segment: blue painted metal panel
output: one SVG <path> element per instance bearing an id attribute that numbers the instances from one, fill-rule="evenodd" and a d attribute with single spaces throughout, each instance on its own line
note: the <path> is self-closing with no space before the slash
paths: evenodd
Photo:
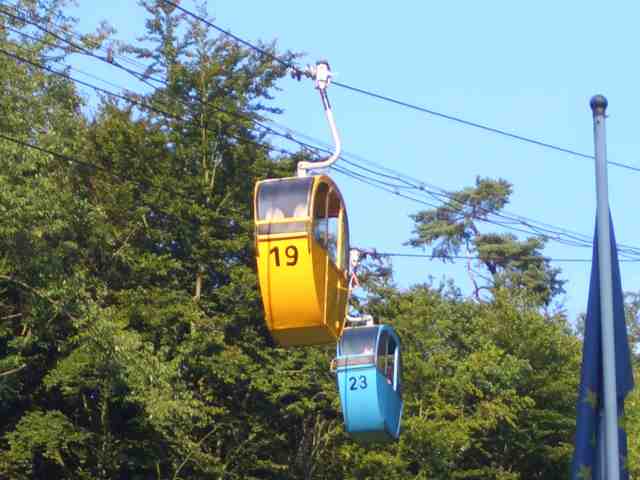
<path id="1" fill-rule="evenodd" d="M 400 431 L 400 424 L 403 405 L 400 393 L 400 361 L 395 362 L 393 379 L 389 379 L 378 369 L 375 356 L 371 352 L 354 354 L 353 345 L 357 344 L 363 347 L 368 344 L 362 337 L 368 335 L 374 336 L 371 340 L 377 353 L 378 340 L 382 331 L 387 331 L 396 341 L 399 356 L 399 339 L 391 327 L 382 325 L 374 328 L 362 326 L 359 332 L 346 330 L 337 348 L 338 352 L 336 373 L 346 431 L 358 441 L 367 442 L 390 441 L 398 438 Z"/>

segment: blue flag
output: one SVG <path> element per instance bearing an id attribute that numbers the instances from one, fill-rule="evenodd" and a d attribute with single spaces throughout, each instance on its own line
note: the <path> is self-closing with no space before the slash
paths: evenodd
<path id="1" fill-rule="evenodd" d="M 577 403 L 577 420 L 575 444 L 571 474 L 571 480 L 603 480 L 601 473 L 605 454 L 600 447 L 604 434 L 604 404 L 602 343 L 599 261 L 597 230 L 594 241 L 592 265 L 585 329 L 579 396 Z M 610 229 L 613 299 L 613 310 L 618 427 L 620 462 L 620 480 L 628 480 L 627 457 L 627 440 L 624 428 L 624 399 L 633 388 L 634 384 L 625 319 L 624 303 L 616 245 L 612 222 L 610 217 Z"/>

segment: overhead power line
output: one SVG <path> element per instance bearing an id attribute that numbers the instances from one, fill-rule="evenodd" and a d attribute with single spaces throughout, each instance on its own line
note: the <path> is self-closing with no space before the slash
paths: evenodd
<path id="1" fill-rule="evenodd" d="M 363 252 L 369 253 L 375 257 L 393 257 L 416 258 L 420 258 L 432 260 L 477 260 L 494 261 L 517 260 L 534 260 L 549 261 L 567 263 L 592 263 L 592 259 L 568 258 L 556 258 L 544 256 L 520 256 L 516 257 L 498 256 L 475 256 L 453 255 L 449 255 L 442 257 L 438 257 L 427 254 L 418 254 L 395 252 L 380 252 L 376 250 L 370 250 L 362 249 Z M 640 259 L 628 259 L 619 261 L 623 262 L 640 262 Z"/>
<path id="2" fill-rule="evenodd" d="M 97 92 L 117 98 L 144 109 L 175 120 L 183 120 L 180 116 L 173 114 L 162 109 L 119 93 L 111 91 L 81 80 L 42 64 L 20 56 L 16 54 L 0 48 L 0 53 L 31 66 L 48 72 L 76 83 L 92 89 Z M 248 138 L 229 132 L 224 133 L 237 140 L 251 143 L 257 147 L 287 155 L 294 155 L 290 151 L 262 143 L 254 141 Z M 214 133 L 219 133 L 212 130 L 206 129 Z"/>
<path id="3" fill-rule="evenodd" d="M 507 131 L 440 112 L 393 98 L 385 95 L 356 87 L 335 81 L 332 84 L 346 89 L 401 106 L 417 111 L 442 118 L 462 124 L 531 144 L 550 149 L 585 159 L 594 160 L 594 156 L 532 138 L 512 133 Z M 636 172 L 640 172 L 640 167 L 636 167 L 618 162 L 608 161 L 609 164 Z"/>
<path id="4" fill-rule="evenodd" d="M 376 188 L 389 187 L 389 193 L 397 193 L 397 189 L 413 190 L 417 189 L 440 201 L 444 198 L 451 200 L 460 205 L 464 205 L 461 201 L 454 199 L 452 195 L 438 187 L 434 187 L 437 191 L 427 189 L 424 182 L 412 178 L 393 170 L 377 166 L 393 173 L 393 175 L 382 173 L 350 161 L 344 155 L 340 158 L 347 163 L 366 172 L 402 182 L 402 184 L 394 184 L 354 172 L 344 168 L 339 172 Z M 551 235 L 551 239 L 567 244 L 567 241 L 557 237 L 557 231 L 560 227 L 552 226 L 518 216 L 514 219 L 508 217 L 506 212 L 491 212 L 491 214 L 515 223 L 524 225 L 534 231 L 530 231 L 508 226 L 501 222 L 485 220 L 489 223 L 508 228 L 521 233 L 532 234 Z M 250 117 L 241 114 L 220 109 L 214 107 L 214 109 L 228 113 L 244 120 L 256 123 L 268 133 L 284 138 L 297 144 L 301 147 L 329 154 L 330 150 L 299 140 L 292 134 L 293 130 L 283 127 L 286 133 L 279 132 Z M 570 233 L 568 237 L 573 237 L 577 243 L 569 245 L 591 247 L 591 240 L 587 237 L 580 234 Z M 127 89 L 89 73 L 73 68 L 74 70 L 127 92 Z M 399 195 L 404 198 L 409 199 L 434 208 L 439 206 L 405 195 Z M 38 40 L 31 35 L 9 28 L 10 30 L 33 40 Z M 116 68 L 122 68 L 116 63 L 108 62 L 104 58 L 95 57 L 110 64 Z M 126 70 L 137 78 L 141 72 Z M 302 136 L 306 138 L 310 138 L 296 131 L 296 136 Z M 169 84 L 165 79 L 159 79 L 164 85 Z M 50 33 L 48 29 L 39 27 L 43 32 Z M 292 154 L 291 152 L 282 150 L 281 153 Z M 187 103 L 180 100 L 183 105 L 190 107 Z M 566 235 L 567 230 L 563 229 L 562 233 Z M 322 143 L 317 140 L 311 139 L 317 143 Z M 368 163 L 374 163 L 366 160 L 362 160 Z M 48 43 L 56 47 L 59 45 Z M 621 253 L 626 254 L 624 248 Z M 55 37 L 61 39 L 60 35 Z M 539 225 L 543 225 L 542 229 Z"/>
<path id="5" fill-rule="evenodd" d="M 58 40 L 66 43 L 74 50 L 92 58 L 112 64 L 134 76 L 140 81 L 151 87 L 155 85 L 150 84 L 145 76 L 136 71 L 118 63 L 112 56 L 105 56 L 97 55 L 96 53 L 52 30 L 44 27 L 35 21 L 24 17 L 16 15 L 0 7 L 0 12 L 16 21 L 25 23 L 33 26 L 46 34 L 50 35 Z M 16 32 L 22 34 L 24 32 Z"/>
<path id="6" fill-rule="evenodd" d="M 126 91 L 127 89 L 121 86 L 96 75 L 81 69 L 64 64 L 64 66 L 71 70 L 98 81 L 110 86 Z M 44 41 L 34 36 L 11 27 L 5 26 L 6 30 L 19 35 L 25 38 L 35 41 L 41 41 L 45 44 L 55 47 L 60 47 L 59 45 L 52 42 Z"/>
<path id="7" fill-rule="evenodd" d="M 402 198 L 409 200 L 418 204 L 427 206 L 433 208 L 438 208 L 438 205 L 433 204 L 415 196 L 388 187 L 369 177 L 364 176 L 343 167 L 334 165 L 330 168 L 335 171 L 358 181 L 396 196 Z M 540 235 L 540 233 L 522 228 L 509 223 L 489 218 L 480 218 L 478 221 L 500 227 L 515 232 L 531 235 Z M 579 242 L 564 238 L 557 232 L 550 232 L 544 236 L 549 240 L 566 246 L 592 248 L 592 243 L 587 241 Z M 633 257 L 637 258 L 640 254 L 637 248 L 619 245 L 619 249 L 620 255 L 626 258 Z"/>
<path id="8" fill-rule="evenodd" d="M 32 149 L 55 157 L 64 160 L 84 166 L 97 169 L 105 172 L 117 179 L 122 180 L 132 181 L 148 188 L 149 186 L 115 174 L 107 169 L 89 162 L 84 161 L 66 154 L 62 154 L 58 152 L 27 142 L 0 133 L 0 138 L 30 149 Z M 419 254 L 388 252 L 380 252 L 376 250 L 362 250 L 379 257 L 396 257 L 421 258 L 435 260 L 441 258 L 426 254 Z M 560 258 L 554 258 L 542 256 L 523 256 L 512 259 L 517 260 L 544 260 L 558 262 L 569 262 L 584 263 L 591 262 L 591 259 Z M 509 260 L 509 257 L 501 256 L 488 256 L 484 257 L 476 256 L 466 256 L 452 255 L 445 258 L 447 260 Z M 183 196 L 185 199 L 194 200 L 178 192 L 172 192 L 172 194 Z M 636 260 L 622 260 L 620 261 L 639 262 L 640 258 Z"/>
<path id="9" fill-rule="evenodd" d="M 59 34 L 35 22 L 11 15 L 13 17 L 37 27 L 41 31 L 51 35 L 82 53 L 107 64 L 112 67 L 122 70 L 149 85 L 144 79 L 150 78 L 169 87 L 169 80 L 158 77 L 146 77 L 145 73 L 123 66 L 107 57 L 96 55 L 84 48 L 66 39 Z M 307 143 L 300 141 L 288 133 L 282 133 L 264 124 L 268 120 L 259 116 L 254 116 L 224 109 L 202 101 L 199 97 L 194 100 L 203 106 L 254 124 L 263 129 L 266 133 L 274 135 L 297 144 L 299 147 L 315 151 L 322 151 L 316 147 Z M 120 94 L 109 91 L 83 81 L 67 76 L 67 78 L 89 88 L 93 89 L 101 93 L 110 94 L 126 101 L 133 101 L 128 97 L 124 97 Z M 64 64 L 65 66 L 85 75 L 134 95 L 141 96 L 136 92 L 132 92 L 128 89 L 81 70 Z M 8 28 L 13 32 L 36 41 L 36 37 L 12 28 Z M 193 106 L 180 98 L 175 98 L 177 102 L 189 109 Z M 58 48 L 65 48 L 52 42 L 43 41 L 48 45 Z M 282 154 L 294 154 L 283 149 Z M 207 127 L 207 130 L 213 133 L 218 133 Z M 59 75 L 62 73 L 49 70 L 51 72 Z M 172 116 L 167 111 L 165 115 Z M 6 13 L 0 9 L 0 13 Z M 229 91 L 223 87 L 222 90 Z M 43 66 L 46 70 L 48 67 Z M 277 151 L 274 147 L 272 150 Z"/>
<path id="10" fill-rule="evenodd" d="M 358 181 L 421 204 L 434 208 L 440 206 L 406 194 L 400 193 L 398 189 L 415 190 L 418 195 L 427 194 L 441 203 L 445 199 L 464 206 L 464 203 L 438 187 L 427 188 L 428 184 L 387 168 L 378 166 L 378 168 L 393 173 L 393 175 L 385 174 L 351 161 L 342 156 L 342 160 L 355 167 L 374 175 L 401 182 L 401 184 L 394 184 L 366 174 L 361 174 L 343 167 L 334 167 L 335 170 Z M 571 246 L 592 247 L 590 237 L 519 216 L 509 216 L 499 212 L 485 212 L 501 219 L 479 218 L 478 220 L 521 233 L 537 235 L 542 235 L 551 240 Z M 0 50 L 0 52 L 90 88 L 105 94 L 114 96 L 141 107 L 169 117 L 179 119 L 175 115 L 147 104 L 76 79 L 68 75 L 46 66 Z M 267 133 L 276 135 L 314 152 L 331 153 L 330 150 L 300 140 L 293 135 L 291 129 L 286 128 L 285 133 L 279 132 L 261 123 L 255 119 L 238 113 L 220 110 L 256 124 Z M 281 149 L 240 136 L 236 137 L 241 141 L 248 141 L 260 147 L 287 155 L 294 155 L 290 151 Z M 640 255 L 640 249 L 620 245 L 620 255 Z M 109 62 L 113 67 L 120 68 L 120 66 Z M 515 225 L 521 225 L 528 229 L 519 228 Z M 368 163 L 373 163 L 366 160 L 362 160 Z M 183 102 L 188 107 L 192 106 Z"/>
<path id="11" fill-rule="evenodd" d="M 448 120 L 467 126 L 479 129 L 533 145 L 554 150 L 584 159 L 595 160 L 594 156 L 556 145 L 548 142 L 513 133 L 481 123 L 472 121 L 456 116 L 440 112 L 421 106 L 404 101 L 379 93 L 336 81 L 332 81 L 333 85 L 383 101 L 416 111 Z M 189 10 L 170 0 L 160 0 L 212 28 L 222 34 L 288 68 L 299 75 L 303 74 L 303 70 L 292 63 L 287 61 L 247 40 L 215 24 L 204 17 Z M 611 165 L 640 173 L 640 167 L 612 161 L 607 161 Z"/>
<path id="12" fill-rule="evenodd" d="M 100 171 L 107 174 L 116 180 L 131 182 L 141 187 L 148 188 L 154 188 L 153 184 L 147 183 L 117 174 L 106 168 L 96 164 L 82 160 L 70 155 L 57 152 L 48 148 L 45 148 L 35 144 L 21 140 L 17 138 L 0 133 L 0 138 L 26 148 L 43 153 L 64 161 Z M 171 195 L 179 196 L 188 201 L 194 201 L 194 199 L 179 191 L 170 191 Z"/>
<path id="13" fill-rule="evenodd" d="M 26 148 L 46 154 L 58 159 L 104 172 L 112 178 L 121 182 L 130 182 L 141 187 L 145 187 L 149 191 L 165 193 L 173 197 L 179 197 L 184 200 L 195 203 L 197 200 L 185 193 L 174 189 L 167 189 L 165 184 L 161 188 L 152 184 L 121 175 L 119 175 L 99 165 L 84 161 L 70 155 L 57 152 L 53 150 L 0 133 L 0 138 Z M 169 209 L 159 206 L 155 203 L 147 205 L 136 205 L 137 208 L 148 208 L 156 213 L 160 213 L 165 218 L 170 219 L 178 224 L 184 223 L 185 219 L 181 216 L 177 215 Z"/>
<path id="14" fill-rule="evenodd" d="M 91 49 L 87 49 L 81 45 L 73 46 L 75 42 L 71 42 L 66 36 L 72 37 L 78 42 L 82 43 L 84 38 L 82 34 L 67 28 L 47 19 L 46 24 L 48 28 L 43 27 L 42 23 L 33 21 L 34 13 L 30 11 L 21 9 L 19 5 L 6 2 L 1 5 L 8 7 L 14 11 L 16 16 L 5 10 L 0 10 L 0 14 L 1 12 L 17 21 L 34 26 L 45 33 L 47 33 L 71 46 L 75 53 L 82 52 L 92 57 L 94 53 Z M 101 60 L 119 59 L 128 64 L 142 68 L 146 70 L 147 66 L 138 61 L 120 53 L 115 52 L 112 48 L 101 45 L 95 49 L 104 52 L 103 56 L 98 55 L 94 58 Z M 42 39 L 27 35 L 23 32 L 9 27 L 6 28 L 12 31 L 29 38 L 60 48 L 64 48 L 61 46 Z M 161 82 L 164 80 L 149 74 L 138 72 L 144 75 L 145 79 Z M 58 28 L 57 32 L 53 31 L 54 26 Z M 117 65 L 116 61 L 113 65 Z"/>
<path id="15" fill-rule="evenodd" d="M 422 197 L 427 196 L 438 202 L 443 202 L 447 201 L 458 207 L 472 206 L 457 198 L 456 195 L 432 184 L 381 165 L 348 152 L 343 152 L 338 165 L 334 165 L 332 169 L 356 180 L 395 195 L 436 209 L 444 204 L 436 205 L 415 196 Z M 592 247 L 592 237 L 568 229 L 518 215 L 507 211 L 493 212 L 480 208 L 481 212 L 496 218 L 478 219 L 489 223 L 521 233 L 545 236 L 549 239 L 569 246 Z M 324 152 L 331 152 L 323 142 L 272 121 L 271 122 L 289 134 L 304 138 L 308 142 L 322 143 Z M 640 248 L 619 244 L 621 255 L 640 255 Z M 367 173 L 359 173 L 344 166 L 343 162 L 352 167 Z M 372 175 L 383 178 L 372 178 Z M 472 205 L 477 209 L 478 205 Z M 518 225 L 524 228 L 517 228 Z"/>
<path id="16" fill-rule="evenodd" d="M 69 162 L 103 171 L 117 179 L 122 180 L 132 181 L 142 186 L 148 187 L 150 186 L 116 174 L 105 168 L 69 155 L 60 153 L 50 149 L 46 148 L 0 133 L 0 138 L 18 145 L 44 153 Z M 538 260 L 560 262 L 589 263 L 592 259 L 562 258 L 555 258 L 543 256 L 521 256 L 512 258 L 504 256 L 471 256 L 449 255 L 443 259 L 450 260 L 496 260 L 496 261 L 513 259 L 514 260 Z M 389 252 L 380 252 L 376 250 L 362 250 L 366 252 L 378 257 L 394 257 L 421 258 L 433 260 L 438 260 L 442 258 L 426 254 L 420 254 Z M 172 192 L 172 194 L 183 196 L 185 199 L 194 200 L 178 192 Z M 628 262 L 640 262 L 640 258 L 636 260 L 620 260 Z"/>
<path id="17" fill-rule="evenodd" d="M 366 252 L 378 257 L 394 257 L 421 258 L 435 260 L 496 260 L 496 261 L 513 259 L 514 260 L 538 260 L 560 262 L 586 263 L 592 261 L 589 259 L 565 258 L 555 258 L 543 256 L 522 256 L 510 258 L 505 256 L 468 256 L 452 255 L 442 258 L 426 254 L 420 254 L 389 252 L 380 252 L 376 250 L 362 250 Z M 77 158 L 66 154 L 62 154 L 53 150 L 0 133 L 0 138 L 24 147 L 73 163 L 102 171 L 115 178 L 121 180 L 131 181 L 145 187 L 150 187 L 155 188 L 153 186 L 118 175 L 103 167 Z M 183 197 L 188 200 L 193 201 L 193 199 L 180 192 L 175 191 L 171 194 Z M 640 258 L 633 260 L 620 260 L 623 262 L 640 262 Z"/>
<path id="18" fill-rule="evenodd" d="M 164 3 L 174 7 L 189 16 L 207 25 L 222 34 L 231 38 L 237 42 L 265 56 L 290 69 L 301 71 L 295 65 L 282 59 L 274 54 L 226 30 L 214 24 L 205 18 L 179 5 L 179 4 L 169 0 L 160 0 Z"/>
<path id="19" fill-rule="evenodd" d="M 395 184 L 377 179 L 345 169 L 341 173 L 377 188 L 388 187 L 390 192 L 396 194 L 398 190 L 419 190 L 421 194 L 426 194 L 438 201 L 448 200 L 459 206 L 466 206 L 463 202 L 445 190 L 388 168 L 377 165 L 377 171 L 350 160 L 343 153 L 341 160 L 359 169 L 374 175 L 400 182 L 400 184 Z M 499 212 L 493 212 L 485 211 L 484 213 L 499 217 L 501 221 L 495 221 L 480 219 L 521 233 L 543 235 L 551 239 L 569 245 L 591 247 L 591 237 L 562 228 L 503 211 Z M 331 154 L 330 149 L 311 144 L 307 141 L 301 141 L 297 137 L 309 139 L 315 143 L 322 143 L 317 140 L 295 131 L 286 127 L 278 126 L 285 129 L 284 134 L 264 124 L 265 119 L 260 120 L 235 112 L 230 112 L 216 107 L 212 108 L 232 115 L 255 124 L 269 133 L 295 143 L 300 147 L 312 151 Z M 116 62 L 110 61 L 105 57 L 93 56 L 115 68 L 121 69 L 138 79 L 142 77 L 143 73 L 123 67 Z M 74 43 L 68 41 L 60 34 L 51 31 L 36 22 L 28 22 L 45 33 L 50 33 L 56 38 L 76 48 Z M 631 247 L 621 246 L 621 254 L 623 255 L 630 251 L 636 254 L 640 254 L 640 250 Z M 349 155 L 365 163 L 375 165 L 372 161 Z M 178 98 L 178 102 L 190 109 L 191 105 Z M 85 72 L 81 72 L 106 83 L 113 84 Z M 169 85 L 167 79 L 154 79 L 166 85 Z M 406 195 L 399 196 L 416 201 L 420 200 Z M 436 208 L 432 203 L 421 201 L 420 203 Z M 523 225 L 527 230 L 517 228 L 513 225 Z M 513 226 L 509 226 L 504 223 L 512 222 Z M 392 174 L 380 172 L 381 169 Z M 278 124 L 271 120 L 266 120 L 274 124 Z M 15 32 L 30 37 L 22 32 Z M 114 85 L 118 88 L 126 90 L 122 87 Z"/>
<path id="20" fill-rule="evenodd" d="M 66 74 L 46 66 L 0 49 L 0 52 L 13 58 L 67 79 L 88 87 L 105 94 L 111 95 L 133 104 L 170 118 L 179 119 L 179 117 L 163 110 L 139 101 L 76 79 Z M 434 204 L 404 193 L 397 192 L 397 188 L 390 188 L 388 183 L 366 175 L 359 174 L 343 167 L 334 167 L 335 170 L 356 180 L 406 199 L 434 208 L 439 206 Z M 577 246 L 590 247 L 592 243 L 588 240 L 578 241 L 564 238 L 557 232 L 548 230 L 545 234 L 551 240 L 570 246 Z M 498 226 L 520 233 L 537 235 L 541 232 L 528 230 L 493 219 L 487 218 L 479 218 L 480 221 Z M 256 142 L 241 136 L 235 136 L 241 141 L 249 141 L 257 146 L 282 153 L 286 155 L 294 155 L 290 151 L 276 148 L 270 145 Z M 290 135 L 274 132 L 285 138 L 291 140 L 312 150 L 324 150 L 319 147 L 297 140 Z M 640 255 L 640 250 L 633 247 L 620 246 L 621 255 Z M 434 194 L 421 186 L 415 189 Z M 522 220 L 511 220 L 517 224 L 523 224 Z M 495 216 L 502 216 L 498 212 Z M 526 223 L 525 226 L 531 227 Z"/>

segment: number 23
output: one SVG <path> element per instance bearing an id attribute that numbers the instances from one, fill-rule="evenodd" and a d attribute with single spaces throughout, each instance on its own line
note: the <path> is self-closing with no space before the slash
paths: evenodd
<path id="1" fill-rule="evenodd" d="M 361 375 L 362 376 L 354 377 L 349 377 L 350 386 L 350 390 L 365 389 L 367 388 L 367 381 L 366 377 Z"/>

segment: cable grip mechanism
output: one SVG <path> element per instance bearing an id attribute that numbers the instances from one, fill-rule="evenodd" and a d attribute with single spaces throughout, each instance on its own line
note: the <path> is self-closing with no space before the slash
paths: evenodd
<path id="1" fill-rule="evenodd" d="M 335 122 L 331 106 L 327 94 L 327 89 L 331 82 L 332 73 L 328 61 L 324 60 L 320 60 L 313 66 L 307 66 L 303 72 L 297 72 L 297 78 L 302 74 L 314 78 L 315 88 L 319 91 L 327 119 L 335 146 L 334 152 L 327 158 L 319 162 L 312 162 L 302 161 L 297 164 L 297 177 L 305 177 L 309 174 L 309 170 L 321 170 L 330 167 L 340 157 L 341 149 L 341 140 Z"/>

